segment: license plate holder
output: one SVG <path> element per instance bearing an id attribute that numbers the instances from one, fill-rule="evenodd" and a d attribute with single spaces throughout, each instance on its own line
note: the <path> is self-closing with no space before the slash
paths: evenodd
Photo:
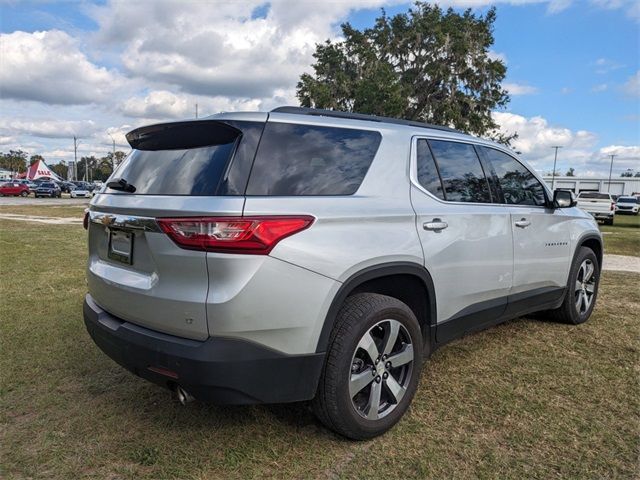
<path id="1" fill-rule="evenodd" d="M 135 235 L 131 232 L 109 228 L 108 255 L 109 258 L 128 265 L 131 265 L 133 260 L 133 247 Z"/>

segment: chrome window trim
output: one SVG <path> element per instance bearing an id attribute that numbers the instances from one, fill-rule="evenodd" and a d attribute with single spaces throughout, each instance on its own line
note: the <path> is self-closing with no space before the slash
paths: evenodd
<path id="1" fill-rule="evenodd" d="M 440 203 L 450 205 L 494 206 L 509 207 L 530 208 L 546 210 L 547 206 L 529 205 L 521 205 L 501 203 L 487 203 L 469 202 L 449 201 L 441 199 L 437 197 L 427 190 L 419 183 L 417 175 L 417 142 L 419 139 L 430 140 L 441 140 L 467 144 L 475 147 L 482 146 L 495 149 L 504 153 L 510 156 L 524 167 L 528 171 L 532 173 L 537 180 L 541 182 L 548 194 L 549 192 L 544 182 L 542 182 L 538 176 L 533 173 L 521 162 L 501 148 L 496 148 L 479 142 L 475 143 L 468 141 L 451 138 L 447 138 L 443 136 L 419 135 L 412 136 L 411 144 L 410 167 L 410 180 L 411 184 L 424 193 L 432 199 Z"/>
<path id="2" fill-rule="evenodd" d="M 437 197 L 427 190 L 419 183 L 417 175 L 417 141 L 420 139 L 428 140 L 432 139 L 435 140 L 456 142 L 474 146 L 474 143 L 467 141 L 442 137 L 420 135 L 412 136 L 411 147 L 410 172 L 410 181 L 414 186 L 427 195 L 438 202 L 447 205 L 461 205 L 484 206 L 505 206 L 505 204 L 499 203 L 489 203 L 449 201 L 444 200 Z"/>
<path id="3" fill-rule="evenodd" d="M 503 148 L 497 148 L 496 146 L 479 144 L 480 147 L 490 148 L 505 154 L 519 164 L 528 172 L 540 183 L 548 198 L 552 200 L 553 198 L 553 193 L 550 188 L 546 184 L 546 182 L 542 179 L 526 165 L 512 154 Z M 513 206 L 517 206 L 524 207 L 528 205 L 506 204 L 504 205 Z M 540 206 L 534 205 L 528 207 L 547 208 L 546 206 Z M 487 161 L 491 161 L 487 159 Z"/>
<path id="4" fill-rule="evenodd" d="M 104 212 L 89 211 L 89 218 L 91 223 L 108 227 L 121 228 L 123 229 L 162 233 L 162 232 L 155 218 L 116 214 Z"/>

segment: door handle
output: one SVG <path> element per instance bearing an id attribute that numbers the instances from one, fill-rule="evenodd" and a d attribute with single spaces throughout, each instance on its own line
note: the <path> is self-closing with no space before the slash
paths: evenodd
<path id="1" fill-rule="evenodd" d="M 448 227 L 447 223 L 438 218 L 435 218 L 430 222 L 423 223 L 423 229 L 426 230 L 434 231 L 438 232 Z"/>
<path id="2" fill-rule="evenodd" d="M 523 218 L 519 221 L 517 221 L 516 220 L 515 225 L 520 228 L 525 228 L 529 226 L 532 223 L 525 218 Z"/>

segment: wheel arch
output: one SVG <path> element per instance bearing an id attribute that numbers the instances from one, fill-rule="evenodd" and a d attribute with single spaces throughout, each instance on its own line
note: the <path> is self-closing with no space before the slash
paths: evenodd
<path id="1" fill-rule="evenodd" d="M 435 289 L 431 275 L 424 266 L 409 262 L 392 262 L 366 268 L 354 274 L 343 283 L 334 297 L 326 315 L 317 344 L 316 352 L 326 352 L 328 345 L 329 339 L 339 311 L 346 298 L 355 293 L 378 293 L 396 298 L 408 305 L 417 317 L 422 331 L 425 354 L 430 352 L 433 338 L 434 328 L 437 317 Z"/>
<path id="2" fill-rule="evenodd" d="M 581 247 L 587 247 L 593 250 L 598 260 L 599 266 L 602 270 L 602 264 L 604 252 L 602 239 L 601 236 L 595 233 L 591 233 L 583 236 L 578 240 L 576 249 L 574 253 L 574 259 L 578 252 Z"/>

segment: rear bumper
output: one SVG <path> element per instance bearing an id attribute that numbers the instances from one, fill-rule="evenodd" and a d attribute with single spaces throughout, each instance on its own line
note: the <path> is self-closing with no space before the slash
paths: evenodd
<path id="1" fill-rule="evenodd" d="M 133 373 L 154 383 L 169 388 L 179 385 L 196 399 L 221 404 L 282 403 L 307 400 L 314 398 L 325 354 L 287 355 L 245 340 L 219 337 L 211 337 L 204 341 L 192 340 L 165 334 L 123 321 L 103 310 L 87 294 L 83 308 L 85 325 L 94 342 L 111 358 Z M 176 374 L 169 376 L 152 371 L 148 367 L 167 370 Z"/>

